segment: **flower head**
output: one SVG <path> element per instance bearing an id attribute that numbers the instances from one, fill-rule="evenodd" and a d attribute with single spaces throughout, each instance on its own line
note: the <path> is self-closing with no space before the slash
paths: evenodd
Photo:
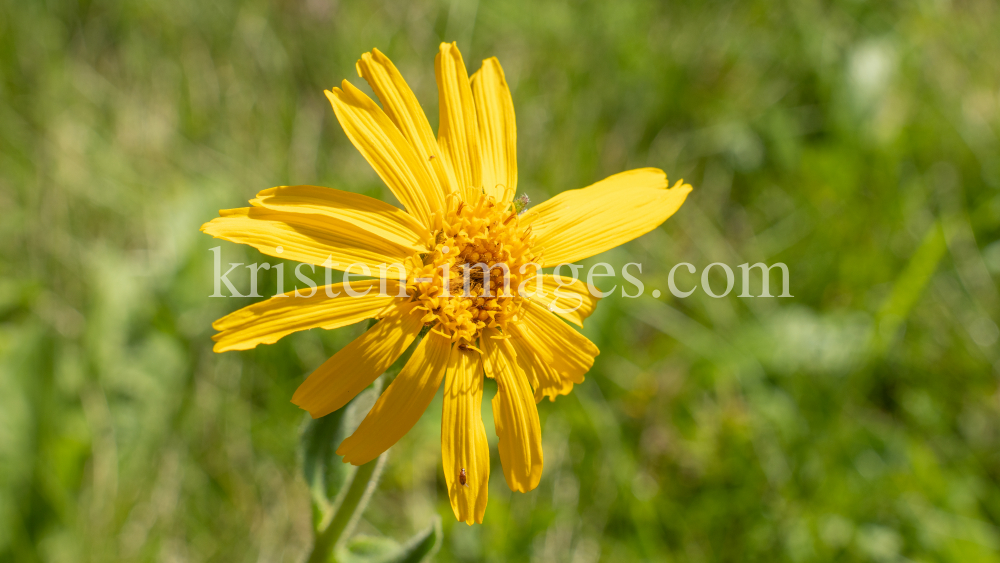
<path id="1" fill-rule="evenodd" d="M 455 517 L 470 524 L 482 521 L 488 495 L 489 447 L 481 416 L 484 376 L 494 379 L 498 389 L 492 400 L 501 463 L 510 489 L 525 492 L 537 486 L 544 466 L 536 401 L 569 393 L 592 365 L 599 349 L 563 321 L 580 326 L 597 304 L 585 284 L 543 273 L 542 268 L 573 262 L 618 246 L 657 227 L 680 207 L 691 188 L 681 181 L 669 190 L 665 174 L 658 169 L 639 169 L 615 175 L 586 188 L 568 191 L 527 210 L 527 197 L 517 198 L 516 133 L 512 99 L 498 60 L 491 58 L 470 78 L 456 45 L 444 43 L 435 61 L 441 117 L 436 138 L 415 96 L 389 59 L 377 50 L 364 54 L 356 67 L 381 101 L 381 107 L 348 82 L 326 93 L 346 134 L 400 201 L 406 211 L 366 196 L 316 186 L 286 186 L 261 191 L 248 208 L 225 210 L 201 229 L 216 237 L 251 245 L 264 253 L 319 266 L 361 266 L 377 279 L 328 285 L 303 298 L 296 291 L 244 308 L 216 321 L 215 351 L 249 349 L 304 329 L 341 327 L 371 318 L 379 322 L 315 370 L 296 391 L 291 401 L 317 418 L 341 408 L 395 362 L 427 328 L 405 365 L 356 430 L 337 450 L 346 462 L 362 465 L 386 451 L 414 425 L 443 383 L 442 454 L 445 477 Z"/>

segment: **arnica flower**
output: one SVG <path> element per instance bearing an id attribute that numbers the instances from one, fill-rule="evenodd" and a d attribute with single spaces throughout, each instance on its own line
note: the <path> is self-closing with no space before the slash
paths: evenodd
<path id="1" fill-rule="evenodd" d="M 664 172 L 649 168 L 622 172 L 583 189 L 571 190 L 521 212 L 524 202 L 517 199 L 516 132 L 512 99 L 498 60 L 488 58 L 470 79 L 457 45 L 444 43 L 435 60 L 440 116 L 437 138 L 415 96 L 391 61 L 377 49 L 363 55 L 356 68 L 382 102 L 380 106 L 347 81 L 326 93 L 345 132 L 406 210 L 354 193 L 313 186 L 278 187 L 261 191 L 248 208 L 225 210 L 201 229 L 212 236 L 252 246 L 267 255 L 340 270 L 349 265 L 376 278 L 324 286 L 307 297 L 290 292 L 237 311 L 215 322 L 215 351 L 243 350 L 273 342 L 293 332 L 315 328 L 334 329 L 369 319 L 379 319 L 372 327 L 317 368 L 296 391 L 291 401 L 318 418 L 341 408 L 382 374 L 423 334 L 407 362 L 356 430 L 336 451 L 346 461 L 359 466 L 376 458 L 410 430 L 444 383 L 441 433 L 444 474 L 455 517 L 467 523 L 482 522 L 488 497 L 489 447 L 481 413 L 485 377 L 495 380 L 497 390 L 492 402 L 499 454 L 507 484 L 513 491 L 528 492 L 538 485 L 544 460 L 536 402 L 569 393 L 584 377 L 600 350 L 566 323 L 580 326 L 598 302 L 584 283 L 542 273 L 541 269 L 590 257 L 651 231 L 677 211 L 692 188 L 681 181 L 669 189 Z"/>

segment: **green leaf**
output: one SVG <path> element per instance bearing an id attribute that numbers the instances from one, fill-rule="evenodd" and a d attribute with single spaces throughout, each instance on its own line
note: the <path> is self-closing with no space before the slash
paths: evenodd
<path id="1" fill-rule="evenodd" d="M 311 491 L 315 537 L 314 548 L 308 560 L 312 563 L 333 561 L 332 553 L 336 545 L 349 536 L 367 505 L 377 483 L 387 456 L 385 452 L 375 460 L 356 468 L 343 462 L 341 457 L 336 454 L 337 447 L 344 439 L 355 431 L 374 404 L 382 388 L 381 376 L 372 386 L 361 393 L 343 408 L 319 419 L 306 421 L 300 445 L 304 474 Z"/>
<path id="2" fill-rule="evenodd" d="M 402 545 L 388 537 L 360 536 L 351 539 L 347 544 L 346 549 L 338 554 L 337 561 L 344 563 L 417 563 L 427 561 L 439 550 L 443 539 L 440 517 L 435 517 L 431 526 L 415 535 Z"/>
<path id="3" fill-rule="evenodd" d="M 441 526 L 441 520 L 439 516 L 435 516 L 433 523 L 428 528 L 414 536 L 402 546 L 400 552 L 391 557 L 384 559 L 382 563 L 417 563 L 427 561 L 437 553 L 441 546 L 443 539 L 443 534 Z"/>
<path id="4" fill-rule="evenodd" d="M 349 471 L 339 460 L 335 453 L 339 438 L 342 422 L 346 409 L 341 409 L 316 420 L 308 418 L 303 427 L 300 442 L 300 452 L 305 480 L 309 486 L 313 503 L 322 512 L 329 511 L 332 497 L 340 490 L 347 478 Z"/>
<path id="5" fill-rule="evenodd" d="M 342 441 L 356 430 L 360 423 L 374 404 L 382 388 L 382 381 L 379 377 L 373 385 L 361 393 L 343 408 L 319 419 L 311 419 L 307 413 L 300 440 L 300 456 L 305 480 L 309 486 L 315 512 L 314 517 L 314 525 L 329 518 L 339 501 L 338 497 L 356 468 L 342 462 L 341 457 L 336 454 L 336 449 Z"/>
<path id="6" fill-rule="evenodd" d="M 353 538 L 348 542 L 347 549 L 351 558 L 343 557 L 345 561 L 349 560 L 372 561 L 381 561 L 398 553 L 401 548 L 400 544 L 391 538 L 361 535 Z"/>

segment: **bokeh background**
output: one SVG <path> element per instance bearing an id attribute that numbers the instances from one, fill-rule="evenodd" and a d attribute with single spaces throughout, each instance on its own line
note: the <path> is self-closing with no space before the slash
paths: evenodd
<path id="1" fill-rule="evenodd" d="M 276 2 L 2 0 L 0 15 L 0 560 L 20 562 L 148 561 L 299 562 L 311 545 L 309 498 L 296 450 L 305 415 L 288 401 L 303 377 L 365 328 L 305 332 L 248 352 L 211 353 L 211 321 L 256 299 L 212 299 L 212 246 L 229 262 L 268 260 L 253 251 L 197 232 L 221 208 L 240 207 L 260 189 L 287 184 L 319 184 L 392 199 L 344 136 L 322 92 L 347 77 L 360 86 L 353 63 L 375 46 L 394 59 L 436 125 L 437 97 L 432 64 L 440 40 L 457 40 L 471 69 L 495 54 L 505 67 L 517 114 L 520 189 L 537 202 L 628 168 L 656 166 L 696 187 L 684 207 L 657 231 L 600 257 L 611 263 L 642 262 L 646 296 L 605 298 L 584 331 L 603 350 L 586 381 L 566 397 L 540 404 L 546 463 L 540 487 L 528 494 L 510 494 L 500 471 L 488 400 L 484 404 L 494 463 L 485 524 L 473 527 L 454 523 L 440 468 L 440 397 L 396 448 L 359 531 L 403 540 L 441 514 L 445 535 L 439 561 L 1000 561 L 999 315 L 1000 308 L 1000 7 L 986 0 L 705 2 L 387 1 L 287 0 Z M 787 263 L 794 298 L 768 299 L 729 297 L 672 298 L 665 275 L 678 262 Z M 262 275 L 261 293 L 273 294 L 274 278 Z"/>

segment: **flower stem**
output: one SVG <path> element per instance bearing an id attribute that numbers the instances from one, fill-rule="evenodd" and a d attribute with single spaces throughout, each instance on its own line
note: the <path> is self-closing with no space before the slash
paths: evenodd
<path id="1" fill-rule="evenodd" d="M 336 563 L 335 546 L 344 534 L 353 528 L 368 502 L 377 484 L 387 453 L 383 453 L 376 459 L 357 468 L 346 493 L 333 514 L 324 520 L 316 531 L 314 546 L 306 563 Z"/>

